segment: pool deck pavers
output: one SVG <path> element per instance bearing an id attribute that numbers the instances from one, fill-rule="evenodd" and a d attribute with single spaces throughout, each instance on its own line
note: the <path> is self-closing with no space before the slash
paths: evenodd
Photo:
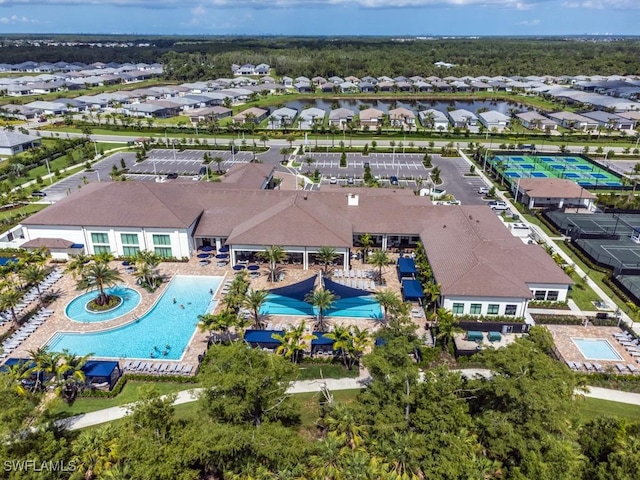
<path id="1" fill-rule="evenodd" d="M 137 286 L 134 276 L 125 272 L 120 261 L 112 261 L 110 266 L 119 270 L 126 286 L 137 290 L 141 295 L 141 301 L 132 311 L 116 319 L 103 322 L 78 322 L 69 320 L 65 314 L 65 308 L 68 303 L 83 292 L 76 290 L 76 282 L 71 274 L 66 274 L 55 284 L 54 289 L 60 297 L 48 306 L 54 313 L 49 319 L 25 340 L 9 357 L 16 358 L 28 358 L 33 351 L 46 344 L 57 332 L 94 332 L 121 326 L 132 322 L 149 311 L 166 289 L 171 278 L 176 275 L 215 276 L 223 277 L 220 287 L 228 280 L 232 280 L 236 273 L 230 266 L 218 267 L 214 262 L 205 266 L 200 265 L 196 256 L 187 262 L 162 262 L 157 270 L 168 279 L 152 294 Z M 250 289 L 269 289 L 293 284 L 317 274 L 321 267 L 313 267 L 309 270 L 304 270 L 298 265 L 284 265 L 284 281 L 272 284 L 266 273 L 267 266 L 263 264 L 260 270 L 261 276 L 250 280 Z M 199 363 L 199 356 L 206 352 L 209 334 L 197 328 L 180 361 L 162 360 L 163 363 L 175 363 L 190 364 L 194 366 L 194 374 Z M 329 320 L 329 325 L 357 325 L 373 331 L 380 327 L 376 320 L 338 317 Z M 265 320 L 275 325 L 290 326 L 298 325 L 302 319 L 310 325 L 314 319 L 307 316 L 271 316 Z M 386 285 L 375 287 L 379 289 L 389 289 L 399 292 L 400 286 L 395 270 L 395 264 L 390 264 L 383 269 Z M 371 270 L 372 266 L 353 259 L 351 268 L 363 270 Z M 219 288 L 213 295 L 217 302 L 216 313 L 221 307 L 223 296 Z M 424 333 L 424 317 L 413 319 L 420 334 Z"/>

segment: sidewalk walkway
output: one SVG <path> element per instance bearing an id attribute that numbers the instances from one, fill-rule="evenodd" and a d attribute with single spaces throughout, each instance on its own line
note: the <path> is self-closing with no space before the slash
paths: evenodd
<path id="1" fill-rule="evenodd" d="M 331 391 L 363 389 L 371 379 L 366 372 L 357 378 L 327 379 L 310 380 L 293 382 L 286 392 L 290 394 L 311 393 L 320 392 L 323 384 Z M 76 430 L 117 420 L 125 417 L 133 404 L 130 404 L 96 411 L 56 421 L 56 425 L 71 430 Z M 577 395 L 640 406 L 640 394 L 588 386 L 589 392 L 576 391 Z M 199 388 L 178 392 L 174 405 L 178 405 L 197 401 L 198 394 L 203 390 Z M 477 376 L 490 377 L 492 373 L 486 369 L 462 369 L 457 371 L 465 377 L 470 378 Z"/>

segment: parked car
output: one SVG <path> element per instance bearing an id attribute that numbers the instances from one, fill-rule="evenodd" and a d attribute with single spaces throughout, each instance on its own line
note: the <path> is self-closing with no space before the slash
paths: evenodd
<path id="1" fill-rule="evenodd" d="M 499 211 L 503 211 L 508 209 L 509 208 L 507 204 L 505 202 L 501 201 L 492 201 L 487 204 L 494 210 Z"/>
<path id="2" fill-rule="evenodd" d="M 352 177 L 348 177 L 347 182 L 347 184 L 352 185 L 355 183 L 354 178 Z"/>
<path id="3" fill-rule="evenodd" d="M 170 173 L 166 175 L 167 180 L 168 179 L 176 179 L 178 178 L 178 174 L 176 173 Z"/>
<path id="4" fill-rule="evenodd" d="M 487 187 L 480 187 L 477 192 L 478 194 L 482 195 L 486 195 L 489 193 L 490 189 Z"/>
<path id="5" fill-rule="evenodd" d="M 332 184 L 336 184 L 338 183 L 337 181 L 337 177 L 333 176 L 330 177 L 330 182 L 328 183 Z"/>
<path id="6" fill-rule="evenodd" d="M 46 193 L 42 191 L 38 190 L 36 190 L 31 193 L 32 198 L 33 197 L 46 197 Z"/>
<path id="7" fill-rule="evenodd" d="M 390 176 L 389 180 L 391 185 L 397 185 L 399 184 L 398 177 L 396 176 Z"/>

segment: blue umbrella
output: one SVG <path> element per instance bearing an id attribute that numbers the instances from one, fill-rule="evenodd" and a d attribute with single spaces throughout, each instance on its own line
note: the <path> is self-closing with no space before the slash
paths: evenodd
<path id="1" fill-rule="evenodd" d="M 249 265 L 248 267 L 247 265 L 247 270 L 252 271 L 256 271 L 260 269 L 261 268 L 257 265 Z"/>
<path id="2" fill-rule="evenodd" d="M 214 247 L 209 245 L 205 246 L 204 246 L 200 249 L 204 252 L 210 252 L 214 250 Z"/>
<path id="3" fill-rule="evenodd" d="M 234 270 L 239 271 L 244 269 L 246 267 L 243 265 L 236 265 L 232 267 Z"/>
<path id="4" fill-rule="evenodd" d="M 221 253 L 225 253 L 229 251 L 229 247 L 227 246 L 222 246 L 218 251 Z"/>
<path id="5" fill-rule="evenodd" d="M 209 256 L 209 254 L 207 253 L 201 253 L 196 256 L 199 258 L 208 258 Z"/>
<path id="6" fill-rule="evenodd" d="M 220 253 L 214 256 L 219 259 L 224 259 L 229 257 L 229 255 L 228 254 Z"/>

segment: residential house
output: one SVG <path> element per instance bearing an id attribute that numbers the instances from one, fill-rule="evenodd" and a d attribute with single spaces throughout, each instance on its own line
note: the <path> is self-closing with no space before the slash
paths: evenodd
<path id="1" fill-rule="evenodd" d="M 590 118 L 571 112 L 566 112 L 562 111 L 549 114 L 548 116 L 559 123 L 562 127 L 577 130 L 594 130 L 598 128 L 598 122 Z"/>
<path id="2" fill-rule="evenodd" d="M 345 129 L 347 124 L 351 123 L 353 120 L 355 115 L 353 110 L 345 108 L 338 108 L 331 111 L 329 115 L 329 124 L 337 126 L 342 129 Z"/>
<path id="3" fill-rule="evenodd" d="M 274 110 L 268 118 L 268 128 L 272 129 L 285 128 L 291 128 L 294 124 L 295 118 L 297 114 L 297 110 L 290 108 L 285 107 Z"/>
<path id="4" fill-rule="evenodd" d="M 399 107 L 400 108 L 390 109 L 388 113 L 391 126 L 407 130 L 411 130 L 415 129 L 416 124 L 416 120 L 415 113 L 407 108 Z"/>
<path id="5" fill-rule="evenodd" d="M 5 128 L 0 129 L 0 155 L 11 156 L 35 147 L 41 145 L 41 139 L 38 137 L 27 135 L 14 131 L 10 131 Z"/>
<path id="6" fill-rule="evenodd" d="M 300 115 L 298 117 L 299 124 L 298 125 L 299 129 L 304 130 L 311 130 L 314 125 L 324 125 L 324 117 L 326 116 L 326 112 L 322 109 L 316 107 L 312 107 L 301 111 Z"/>
<path id="7" fill-rule="evenodd" d="M 497 111 L 488 111 L 486 112 L 478 113 L 478 117 L 480 121 L 484 126 L 487 130 L 501 132 L 510 126 L 510 122 L 511 120 L 509 116 Z"/>
<path id="8" fill-rule="evenodd" d="M 359 112 L 359 122 L 362 127 L 376 128 L 383 125 L 384 116 L 384 112 L 378 109 L 372 108 L 367 108 Z"/>
<path id="9" fill-rule="evenodd" d="M 447 115 L 440 111 L 435 109 L 428 109 L 419 112 L 419 118 L 421 123 L 423 127 L 437 131 L 444 132 L 448 130 L 450 124 Z"/>
<path id="10" fill-rule="evenodd" d="M 516 118 L 518 118 L 523 127 L 532 130 L 540 130 L 544 131 L 551 130 L 557 130 L 558 123 L 546 117 L 535 111 L 529 111 L 516 114 Z"/>
<path id="11" fill-rule="evenodd" d="M 233 123 L 244 124 L 250 122 L 257 124 L 261 122 L 266 118 L 269 113 L 268 110 L 256 107 L 251 107 L 239 113 L 232 117 Z"/>
<path id="12" fill-rule="evenodd" d="M 478 127 L 479 121 L 477 116 L 472 112 L 468 110 L 464 109 L 456 109 L 458 110 L 449 111 L 448 115 L 452 125 L 455 128 L 468 129 L 469 131 L 476 132 L 478 131 Z"/>
<path id="13" fill-rule="evenodd" d="M 635 122 L 616 114 L 610 113 L 603 111 L 598 110 L 594 111 L 582 113 L 582 115 L 596 121 L 600 127 L 606 130 L 630 131 L 633 130 Z"/>

